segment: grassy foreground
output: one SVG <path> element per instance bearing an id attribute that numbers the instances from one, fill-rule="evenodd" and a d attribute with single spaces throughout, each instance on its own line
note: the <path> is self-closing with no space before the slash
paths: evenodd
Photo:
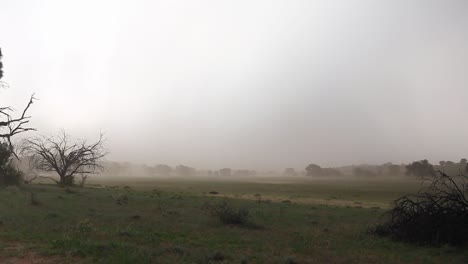
<path id="1" fill-rule="evenodd" d="M 398 181 L 335 181 L 329 180 L 307 181 L 266 181 L 260 182 L 169 179 L 151 180 L 147 179 L 133 180 L 131 186 L 123 179 L 110 182 L 104 180 L 87 188 L 61 188 L 53 185 L 37 184 L 0 189 L 0 263 L 468 263 L 468 248 L 454 248 L 446 246 L 438 248 L 420 247 L 392 241 L 368 234 L 366 229 L 376 223 L 391 201 L 401 195 L 416 190 L 419 183 Z M 249 210 L 252 226 L 225 225 L 206 208 L 223 201 L 235 208 L 243 208 Z"/>

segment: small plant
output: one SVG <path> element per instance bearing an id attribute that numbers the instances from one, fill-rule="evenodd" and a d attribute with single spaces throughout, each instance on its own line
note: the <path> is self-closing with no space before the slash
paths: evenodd
<path id="1" fill-rule="evenodd" d="M 157 189 L 153 189 L 151 197 L 154 197 L 156 194 L 157 197 L 161 197 L 162 193 L 161 191 Z"/>
<path id="2" fill-rule="evenodd" d="M 182 256 L 187 253 L 185 251 L 185 249 L 179 246 L 170 246 L 164 249 L 164 253 L 177 255 Z"/>
<path id="3" fill-rule="evenodd" d="M 213 206 L 209 206 L 209 210 L 212 215 L 217 217 L 222 223 L 230 225 L 250 226 L 251 224 L 249 211 L 244 208 L 236 208 L 227 203 L 228 202 L 224 200 L 223 202 Z"/>
<path id="4" fill-rule="evenodd" d="M 130 219 L 133 220 L 140 220 L 141 218 L 141 216 L 137 214 L 130 216 Z"/>
<path id="5" fill-rule="evenodd" d="M 75 225 L 70 228 L 70 232 L 78 234 L 87 234 L 96 230 L 96 228 L 93 224 L 89 219 L 83 219 Z"/>
<path id="6" fill-rule="evenodd" d="M 128 196 L 124 194 L 119 194 L 115 199 L 117 204 L 120 205 L 124 205 L 128 203 Z"/>
<path id="7" fill-rule="evenodd" d="M 64 189 L 65 193 L 69 194 L 73 194 L 77 192 L 73 190 L 72 189 L 67 187 L 67 188 Z"/>
<path id="8" fill-rule="evenodd" d="M 46 216 L 46 218 L 58 218 L 61 216 L 59 214 L 55 213 L 48 213 Z"/>
<path id="9" fill-rule="evenodd" d="M 210 255 L 206 256 L 206 261 L 207 263 L 211 263 L 224 262 L 226 259 L 227 261 L 227 256 L 226 256 L 222 253 L 218 251 L 216 251 L 216 252 Z"/>
<path id="10" fill-rule="evenodd" d="M 132 235 L 132 233 L 131 232 L 126 230 L 122 230 L 122 231 L 117 232 L 117 235 L 123 237 L 131 237 Z"/>
<path id="11" fill-rule="evenodd" d="M 298 264 L 298 263 L 294 258 L 289 256 L 288 258 L 287 256 L 284 260 L 284 263 L 287 264 Z"/>

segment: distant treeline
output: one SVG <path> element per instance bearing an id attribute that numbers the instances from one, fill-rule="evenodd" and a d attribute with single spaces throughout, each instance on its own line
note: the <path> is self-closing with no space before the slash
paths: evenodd
<path id="1" fill-rule="evenodd" d="M 257 174 L 257 172 L 253 170 L 223 168 L 218 170 L 198 169 L 184 165 L 178 165 L 174 167 L 164 164 L 160 164 L 152 166 L 144 165 L 146 164 L 141 165 L 125 162 L 122 163 L 118 162 L 107 162 L 103 163 L 104 169 L 103 173 L 116 176 L 180 176 L 184 177 L 197 176 L 209 176 L 232 177 L 253 176 Z"/>
<path id="2" fill-rule="evenodd" d="M 415 161 L 409 164 L 402 164 L 398 165 L 389 162 L 381 165 L 356 165 L 334 168 L 323 168 L 315 164 L 309 164 L 305 169 L 305 175 L 310 176 L 341 176 L 345 175 L 365 178 L 369 178 L 383 176 L 413 176 L 422 177 L 435 175 L 436 171 L 441 171 L 447 174 L 451 175 L 468 174 L 468 168 L 467 159 L 463 158 L 459 162 L 447 161 L 440 161 L 438 165 L 433 165 L 426 159 L 418 161 Z M 288 168 L 284 171 L 284 175 L 297 175 L 292 168 Z"/>
<path id="3" fill-rule="evenodd" d="M 418 161 L 415 161 L 409 164 L 400 164 L 386 163 L 379 165 L 355 165 L 339 167 L 322 167 L 316 164 L 309 164 L 303 169 L 286 168 L 283 172 L 276 172 L 272 171 L 264 172 L 258 172 L 254 170 L 224 168 L 215 170 L 205 169 L 198 169 L 184 165 L 178 165 L 173 167 L 165 164 L 160 164 L 152 166 L 135 164 L 126 162 L 108 162 L 104 163 L 104 174 L 116 176 L 180 176 L 184 177 L 197 176 L 232 177 L 246 177 L 260 175 L 283 176 L 300 176 L 323 177 L 333 177 L 352 176 L 360 178 L 386 177 L 405 176 L 412 176 L 421 177 L 433 175 L 439 170 L 451 175 L 457 175 L 461 173 L 468 173 L 467 159 L 462 159 L 458 162 L 446 161 L 440 161 L 438 165 L 433 165 L 426 159 Z"/>

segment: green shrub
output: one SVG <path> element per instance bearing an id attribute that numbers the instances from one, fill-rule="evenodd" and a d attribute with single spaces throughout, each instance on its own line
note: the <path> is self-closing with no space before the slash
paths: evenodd
<path id="1" fill-rule="evenodd" d="M 23 173 L 19 170 L 10 162 L 8 162 L 8 163 L 2 166 L 0 166 L 0 185 L 5 186 L 18 185 L 22 182 L 23 178 Z"/>
<path id="2" fill-rule="evenodd" d="M 213 216 L 216 216 L 223 224 L 233 225 L 250 226 L 251 224 L 249 211 L 244 208 L 235 208 L 227 203 L 226 201 L 222 201 L 224 202 L 208 207 L 208 208 Z"/>
<path id="3" fill-rule="evenodd" d="M 12 153 L 9 147 L 6 143 L 0 143 L 0 186 L 5 186 L 18 185 L 22 182 L 23 178 L 23 173 L 19 170 L 16 167 L 13 163 L 11 159 Z"/>

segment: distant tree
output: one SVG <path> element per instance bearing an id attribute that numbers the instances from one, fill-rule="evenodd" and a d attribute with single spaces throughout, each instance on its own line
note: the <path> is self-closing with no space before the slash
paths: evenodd
<path id="1" fill-rule="evenodd" d="M 92 174 L 103 169 L 101 162 L 105 155 L 103 136 L 100 135 L 99 140 L 93 143 L 89 144 L 84 140 L 72 140 L 64 131 L 55 136 L 49 137 L 37 137 L 29 139 L 25 139 L 22 151 L 29 156 L 37 169 L 43 171 L 55 172 L 59 175 L 59 180 L 49 177 L 57 183 L 64 186 L 70 186 L 75 184 L 75 175 L 81 175 L 83 184 L 89 174 Z"/>
<path id="2" fill-rule="evenodd" d="M 305 169 L 307 177 L 308 176 L 321 176 L 322 174 L 322 169 L 319 165 L 313 164 L 309 164 Z"/>
<path id="3" fill-rule="evenodd" d="M 172 170 L 172 168 L 168 165 L 163 164 L 159 164 L 154 167 L 154 172 L 155 170 L 156 174 L 164 176 L 169 176 L 171 174 Z"/>
<path id="4" fill-rule="evenodd" d="M 150 166 L 148 166 L 147 164 L 143 164 L 139 166 L 139 170 L 140 169 L 142 174 L 144 175 L 151 176 L 156 173 L 155 172 L 154 167 Z"/>
<path id="5" fill-rule="evenodd" d="M 387 166 L 388 170 L 388 174 L 392 176 L 402 175 L 401 174 L 401 166 L 393 164 L 391 164 Z"/>
<path id="6" fill-rule="evenodd" d="M 196 174 L 196 169 L 188 166 L 182 165 L 178 165 L 177 167 L 176 165 L 175 171 L 178 176 L 189 177 L 187 176 L 192 176 Z"/>
<path id="7" fill-rule="evenodd" d="M 375 172 L 369 169 L 360 167 L 355 167 L 353 171 L 353 175 L 357 177 L 368 178 L 376 177 L 377 176 Z"/>
<path id="8" fill-rule="evenodd" d="M 459 173 L 464 171 L 467 165 L 467 159 L 463 158 L 458 162 L 457 163 L 450 161 L 441 161 L 439 162 L 439 166 L 437 166 L 437 169 L 441 170 L 445 173 L 449 174 L 450 175 L 458 175 Z"/>
<path id="9" fill-rule="evenodd" d="M 102 165 L 104 169 L 103 170 L 104 173 L 113 176 L 118 176 L 123 175 L 128 176 L 129 170 L 129 168 L 123 164 L 118 162 L 112 161 L 114 162 L 103 162 Z"/>
<path id="10" fill-rule="evenodd" d="M 219 176 L 224 177 L 229 177 L 233 174 L 232 173 L 230 168 L 222 168 L 224 169 L 220 169 L 219 172 Z"/>
<path id="11" fill-rule="evenodd" d="M 341 176 L 342 174 L 339 170 L 332 168 L 323 168 L 318 165 L 314 164 L 309 164 L 305 169 L 307 177 L 308 176 Z"/>
<path id="12" fill-rule="evenodd" d="M 406 166 L 406 174 L 420 177 L 429 176 L 433 176 L 435 175 L 435 171 L 432 164 L 429 163 L 427 159 L 425 159 L 420 161 L 416 161 Z M 448 162 L 447 160 L 446 165 Z"/>
<path id="13" fill-rule="evenodd" d="M 467 159 L 466 158 L 462 158 L 459 163 L 462 167 L 465 167 L 467 164 Z"/>
<path id="14" fill-rule="evenodd" d="M 379 166 L 377 166 L 377 173 L 378 175 L 391 176 L 396 176 L 401 175 L 401 167 L 400 165 L 396 165 L 391 162 L 387 162 Z"/>
<path id="15" fill-rule="evenodd" d="M 234 172 L 234 176 L 237 177 L 245 177 L 252 176 L 253 174 L 250 170 L 246 170 L 245 169 L 241 170 L 237 170 Z"/>
<path id="16" fill-rule="evenodd" d="M 451 161 L 446 161 L 445 164 L 445 166 L 452 166 L 456 164 L 455 162 Z"/>
<path id="17" fill-rule="evenodd" d="M 297 176 L 297 173 L 294 168 L 286 168 L 283 173 L 283 176 Z"/>
<path id="18" fill-rule="evenodd" d="M 342 174 L 339 170 L 332 168 L 322 168 L 322 172 L 321 176 L 342 176 Z"/>

